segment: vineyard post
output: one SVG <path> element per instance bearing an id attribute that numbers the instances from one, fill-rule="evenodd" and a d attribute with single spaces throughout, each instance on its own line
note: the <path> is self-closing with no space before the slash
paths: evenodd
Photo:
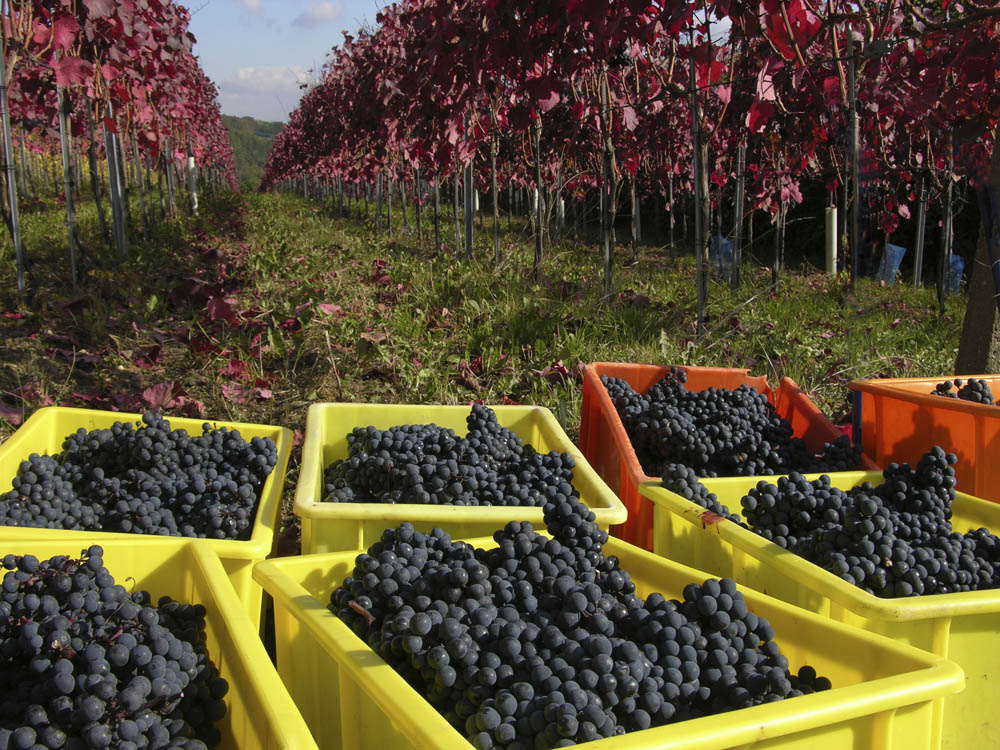
<path id="1" fill-rule="evenodd" d="M 601 226 L 603 250 L 604 272 L 604 298 L 609 300 L 612 292 L 612 265 L 613 257 L 612 253 L 611 234 L 612 230 L 610 205 L 614 198 L 614 186 L 612 182 L 612 153 L 608 147 L 610 138 L 602 139 L 602 149 L 603 179 L 600 192 L 601 198 Z M 609 95 L 605 70 L 601 77 L 600 99 L 601 123 L 602 135 L 610 131 L 610 118 Z"/>
<path id="2" fill-rule="evenodd" d="M 459 217 L 459 199 L 460 169 L 457 164 L 453 178 L 453 215 L 455 228 L 456 248 L 456 257 L 460 260 L 462 254 L 460 224 Z"/>
<path id="3" fill-rule="evenodd" d="M 32 197 L 32 187 L 26 161 L 25 152 L 25 136 L 22 136 L 19 140 L 19 150 L 20 168 L 23 194 L 26 199 Z"/>
<path id="4" fill-rule="evenodd" d="M 23 294 L 25 289 L 25 257 L 20 230 L 17 189 L 14 179 L 13 155 L 10 122 L 10 116 L 7 93 L 6 44 L 0 44 L 0 116 L 2 116 L 2 125 L 4 144 L 4 159 L 6 167 L 7 186 L 10 215 L 9 220 L 9 227 L 15 251 L 16 277 L 19 294 Z"/>
<path id="5" fill-rule="evenodd" d="M 669 242 L 671 257 L 673 254 L 675 239 L 675 222 L 674 199 L 674 179 L 673 168 L 668 176 L 668 216 Z"/>
<path id="6" fill-rule="evenodd" d="M 401 177 L 399 182 L 400 188 L 400 195 L 401 205 L 400 209 L 403 230 L 407 228 L 406 201 L 405 172 Z"/>
<path id="7" fill-rule="evenodd" d="M 475 211 L 474 202 L 473 175 L 473 166 L 471 158 L 464 168 L 463 173 L 464 223 L 464 236 L 465 254 L 467 259 L 471 261 L 473 254 L 473 239 Z M 468 116 L 466 119 L 466 125 L 468 128 Z"/>
<path id="8" fill-rule="evenodd" d="M 945 176 L 946 184 L 944 198 L 944 208 L 945 212 L 941 236 L 941 249 L 939 261 L 937 286 L 938 308 L 939 316 L 943 317 L 945 312 L 946 278 L 950 268 L 953 225 L 953 191 L 954 181 L 953 177 L 954 163 L 953 136 L 949 131 L 946 143 L 947 153 L 947 168 Z"/>
<path id="9" fill-rule="evenodd" d="M 66 206 L 66 222 L 72 286 L 76 287 L 78 283 L 78 274 L 75 229 L 75 218 L 73 194 L 73 168 L 70 148 L 71 128 L 69 117 L 71 109 L 71 104 L 63 87 L 56 86 L 58 114 L 58 122 L 64 181 L 64 191 Z"/>
<path id="10" fill-rule="evenodd" d="M 499 264 L 500 260 L 499 219 L 499 202 L 496 161 L 497 157 L 497 142 L 495 110 L 491 110 L 491 117 L 492 121 L 491 134 L 491 144 L 490 148 L 491 158 L 491 199 L 493 219 L 494 264 Z"/>
<path id="11" fill-rule="evenodd" d="M 512 232 L 512 220 L 514 209 L 514 189 L 513 184 L 509 184 L 508 187 L 508 233 Z"/>
<path id="12" fill-rule="evenodd" d="M 746 143 L 741 143 L 738 149 L 737 158 L 737 171 L 735 216 L 733 246 L 732 264 L 730 284 L 733 289 L 738 289 L 740 285 L 740 268 L 742 260 L 742 233 L 744 217 L 745 169 Z"/>
<path id="13" fill-rule="evenodd" d="M 387 226 L 388 234 L 391 236 L 393 232 L 392 209 L 394 181 L 390 175 L 387 181 L 387 188 L 385 198 L 385 203 L 387 210 Z"/>
<path id="14" fill-rule="evenodd" d="M 858 275 L 860 259 L 859 235 L 860 229 L 860 205 L 858 124 L 856 80 L 856 53 L 852 27 L 848 24 L 848 35 L 849 51 L 848 60 L 849 116 L 849 128 L 852 194 L 852 202 L 850 220 L 850 237 L 851 265 L 849 291 L 852 291 Z"/>
<path id="15" fill-rule="evenodd" d="M 126 139 L 116 133 L 114 138 L 117 172 L 120 185 L 121 203 L 125 227 L 134 226 L 131 211 L 131 188 L 129 166 L 125 157 L 125 147 Z"/>
<path id="16" fill-rule="evenodd" d="M 382 203 L 383 199 L 382 192 L 382 185 L 383 179 L 381 171 L 376 176 L 375 186 L 376 196 L 375 194 L 376 212 L 376 234 L 381 236 L 382 230 Z"/>
<path id="17" fill-rule="evenodd" d="M 160 157 L 157 161 L 158 190 L 160 213 L 161 221 L 166 219 L 166 207 L 164 193 L 164 170 L 161 168 L 163 156 L 161 152 Z"/>
<path id="18" fill-rule="evenodd" d="M 195 157 L 189 141 L 187 144 L 187 185 L 190 195 L 193 215 L 198 217 L 198 187 L 197 182 L 198 172 Z M 140 188 L 140 202 L 141 200 L 141 186 Z"/>
<path id="19" fill-rule="evenodd" d="M 104 126 L 106 157 L 108 161 L 109 191 L 112 208 L 113 232 L 115 243 L 120 256 L 126 256 L 127 250 L 124 223 L 124 216 L 121 201 L 121 187 L 119 169 L 117 161 L 117 149 L 115 145 L 115 136 L 109 124 L 113 122 L 113 113 L 112 106 L 108 102 L 106 110 L 106 116 Z"/>
<path id="20" fill-rule="evenodd" d="M 632 175 L 630 182 L 630 194 L 632 214 L 631 221 L 631 231 L 632 259 L 633 263 L 638 263 L 639 223 L 639 211 L 637 203 L 637 194 L 636 183 L 637 173 Z"/>
<path id="21" fill-rule="evenodd" d="M 440 212 L 440 197 L 439 176 L 435 174 L 433 180 L 434 204 L 434 220 L 435 242 L 435 253 L 441 249 Z"/>
<path id="22" fill-rule="evenodd" d="M 689 29 L 691 56 L 689 67 L 692 125 L 692 137 L 693 175 L 695 186 L 695 249 L 697 268 L 697 333 L 699 337 L 705 334 L 705 308 L 707 300 L 707 271 L 705 259 L 707 245 L 704 240 L 702 223 L 703 219 L 702 209 L 705 198 L 703 194 L 704 187 L 701 178 L 705 167 L 700 163 L 703 158 L 700 129 L 700 114 L 697 96 L 694 49 L 693 30 Z"/>
<path id="23" fill-rule="evenodd" d="M 20 192 L 20 198 L 25 201 L 29 196 L 24 166 L 24 134 L 18 140 L 18 153 L 16 158 L 17 172 L 17 176 Z"/>
<path id="24" fill-rule="evenodd" d="M 915 243 L 914 266 L 913 285 L 917 287 L 921 286 L 926 226 L 926 219 L 928 195 L 926 176 L 921 178 L 921 187 L 918 207 L 917 228 L 917 233 Z"/>
<path id="25" fill-rule="evenodd" d="M 173 156 L 173 151 L 172 140 L 169 136 L 166 140 L 166 149 L 163 155 L 163 165 L 166 176 L 168 207 L 168 212 L 171 217 L 175 216 L 176 212 L 176 205 L 174 189 Z"/>
<path id="26" fill-rule="evenodd" d="M 421 189 L 419 168 L 414 166 L 414 185 L 415 183 L 414 195 L 416 219 L 418 234 L 418 245 L 422 248 L 424 243 L 422 219 L 422 201 L 423 193 Z"/>
<path id="27" fill-rule="evenodd" d="M 543 220 L 542 197 L 541 154 L 541 134 L 542 126 L 540 113 L 536 113 L 534 124 L 535 168 L 536 185 L 535 194 L 535 233 L 534 275 L 536 280 L 540 280 L 542 273 L 543 249 Z"/>

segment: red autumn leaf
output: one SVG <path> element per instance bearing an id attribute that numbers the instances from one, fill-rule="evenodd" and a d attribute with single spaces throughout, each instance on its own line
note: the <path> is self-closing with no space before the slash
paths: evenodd
<path id="1" fill-rule="evenodd" d="M 145 369 L 150 369 L 160 362 L 162 349 L 160 345 L 152 345 L 152 346 L 139 349 L 136 353 L 133 361 L 136 366 Z"/>
<path id="2" fill-rule="evenodd" d="M 226 368 L 221 371 L 221 375 L 228 377 L 245 378 L 249 373 L 249 365 L 247 362 L 237 359 L 231 359 Z"/>
<path id="3" fill-rule="evenodd" d="M 208 301 L 207 308 L 209 319 L 214 322 L 223 321 L 235 327 L 240 327 L 239 320 L 231 306 L 226 300 L 219 297 L 213 297 Z"/>
<path id="4" fill-rule="evenodd" d="M 317 306 L 319 310 L 325 314 L 339 317 L 343 317 L 344 314 L 340 306 L 332 303 L 321 303 Z"/>
<path id="5" fill-rule="evenodd" d="M 78 57 L 66 55 L 50 62 L 55 74 L 57 86 L 66 87 L 85 83 L 93 74 L 93 64 Z"/>
<path id="6" fill-rule="evenodd" d="M 55 18 L 52 24 L 52 44 L 54 49 L 61 50 L 67 49 L 73 45 L 80 31 L 80 27 L 76 19 L 71 15 L 64 13 Z"/>
<path id="7" fill-rule="evenodd" d="M 141 395 L 142 402 L 149 408 L 154 410 L 161 409 L 169 409 L 177 404 L 174 392 L 177 385 L 175 381 L 169 381 L 154 385 L 144 390 Z"/>
<path id="8" fill-rule="evenodd" d="M 110 15 L 114 12 L 115 0 L 82 0 L 84 6 L 88 9 L 89 18 L 102 18 Z"/>

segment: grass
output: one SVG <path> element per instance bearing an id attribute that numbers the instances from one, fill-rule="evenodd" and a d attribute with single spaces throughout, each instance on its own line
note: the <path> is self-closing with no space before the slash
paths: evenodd
<path id="1" fill-rule="evenodd" d="M 626 361 L 749 368 L 753 374 L 793 378 L 835 421 L 846 419 L 850 404 L 846 383 L 853 378 L 941 375 L 952 371 L 965 302 L 964 295 L 949 299 L 944 318 L 938 319 L 934 289 L 858 281 L 854 296 L 845 295 L 843 280 L 808 270 L 784 272 L 778 290 L 770 290 L 770 269 L 748 262 L 740 290 L 711 282 L 707 336 L 696 337 L 693 258 L 644 247 L 636 264 L 624 267 L 632 253 L 621 248 L 616 258 L 614 298 L 604 301 L 601 260 L 595 246 L 564 241 L 546 251 L 543 279 L 536 282 L 530 270 L 533 245 L 526 226 L 503 233 L 503 262 L 493 264 L 491 232 L 478 229 L 473 262 L 416 242 L 411 209 L 409 230 L 376 237 L 370 223 L 333 217 L 328 207 L 290 195 L 227 194 L 203 198 L 201 216 L 157 222 L 148 241 L 134 236 L 125 260 L 101 247 L 92 202 L 79 208 L 86 276 L 77 290 L 70 288 L 60 204 L 30 206 L 24 218 L 25 245 L 31 259 L 29 295 L 17 298 L 9 239 L 0 248 L 0 442 L 33 410 L 51 403 L 132 410 L 160 406 L 167 412 L 277 424 L 303 431 L 307 405 L 317 401 L 460 403 L 535 403 L 551 408 L 573 437 L 578 433 L 581 396 L 578 365 L 592 361 Z M 443 237 L 453 236 L 451 216 L 442 218 Z M 434 234 L 425 215 L 425 238 Z"/>

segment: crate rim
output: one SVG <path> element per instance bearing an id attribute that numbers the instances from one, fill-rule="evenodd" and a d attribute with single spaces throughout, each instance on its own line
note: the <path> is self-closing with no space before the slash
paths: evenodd
<path id="1" fill-rule="evenodd" d="M 755 604 L 763 603 L 854 640 L 878 641 L 879 647 L 924 664 L 921 669 L 795 698 L 808 708 L 789 717 L 786 700 L 726 713 L 727 719 L 738 715 L 741 721 L 720 733 L 717 714 L 646 730 L 657 735 L 674 734 L 670 738 L 645 737 L 649 748 L 690 748 L 704 745 L 704 736 L 740 745 L 828 725 L 831 716 L 846 720 L 898 707 L 901 696 L 912 702 L 931 700 L 963 691 L 966 677 L 961 667 L 946 658 L 823 617 L 739 584 L 737 588 Z M 296 565 L 350 561 L 363 550 L 354 550 L 266 560 L 253 566 L 253 577 L 275 600 L 302 613 L 294 617 L 326 648 L 331 649 L 378 705 L 390 716 L 408 716 L 409 708 L 404 698 L 423 697 L 400 675 L 321 602 L 283 569 Z M 426 741 L 428 747 L 442 747 L 441 732 L 452 734 L 447 746 L 473 747 L 429 702 L 426 706 L 435 713 L 433 721 L 416 722 L 407 729 Z M 714 576 L 609 537 L 607 551 L 650 558 L 657 564 L 674 567 L 698 581 Z M 601 748 L 634 748 L 635 733 L 616 738 L 603 738 Z M 460 540 L 476 546 L 496 546 L 496 542 L 489 536 Z M 928 682 L 914 689 L 912 677 L 916 674 L 925 674 Z M 835 706 L 829 695 L 836 690 L 839 698 Z M 871 685 L 880 689 L 872 696 Z"/>
<path id="2" fill-rule="evenodd" d="M 890 599 L 882 598 L 866 592 L 803 557 L 782 547 L 663 488 L 658 482 L 645 482 L 639 485 L 639 493 L 691 524 L 701 524 L 704 529 L 712 528 L 724 540 L 744 552 L 774 567 L 777 571 L 809 589 L 825 596 L 837 604 L 861 616 L 896 622 L 910 622 L 935 618 L 981 614 L 1000 611 L 1000 589 L 993 589 Z M 839 474 L 838 479 L 853 481 L 857 485 L 864 481 L 880 484 L 885 480 L 880 472 L 850 472 Z M 955 494 L 963 505 L 969 503 L 984 510 L 995 509 L 1000 512 L 998 505 L 960 492 Z M 823 474 L 810 474 L 805 478 L 817 478 Z"/>
<path id="3" fill-rule="evenodd" d="M 618 367 L 624 365 L 634 365 L 639 363 L 592 362 L 583 366 L 583 377 L 592 381 L 594 396 L 602 406 L 602 410 L 608 417 L 615 441 L 621 449 L 624 467 L 634 485 L 638 486 L 645 482 L 658 481 L 657 477 L 645 474 L 621 418 L 597 372 L 598 367 Z M 750 376 L 749 369 L 737 368 L 699 367 L 700 370 L 724 372 L 737 371 L 749 376 L 763 378 L 766 382 L 766 376 Z M 808 396 L 792 378 L 784 375 L 779 381 L 779 391 L 782 384 L 787 382 L 788 386 L 808 398 Z M 776 406 L 777 392 L 767 383 L 768 392 L 764 394 L 772 406 Z M 874 461 L 862 451 L 861 463 L 870 462 L 871 468 L 875 466 Z M 649 364 L 644 366 L 668 369 L 671 365 L 661 365 Z M 820 411 L 820 416 L 832 426 L 837 427 Z M 765 479 L 782 475 L 754 475 Z M 740 477 L 718 477 L 718 479 L 735 479 Z M 679 368 L 687 368 L 694 366 L 672 365 Z M 839 475 L 852 472 L 834 472 Z"/>
<path id="4" fill-rule="evenodd" d="M 17 526 L 0 526 L 0 540 L 15 530 L 31 531 L 55 540 L 65 535 L 69 538 L 82 538 L 96 535 L 99 540 L 114 541 L 167 540 L 175 543 L 192 542 L 209 545 L 220 556 L 232 559 L 249 559 L 263 558 L 270 554 L 280 515 L 280 504 L 284 481 L 273 492 L 265 493 L 264 487 L 286 469 L 290 455 L 293 432 L 285 427 L 244 422 L 230 422 L 220 419 L 183 417 L 162 414 L 175 430 L 174 421 L 181 420 L 185 430 L 189 423 L 208 423 L 215 427 L 221 426 L 242 432 L 247 428 L 262 431 L 278 431 L 278 437 L 275 441 L 278 453 L 277 462 L 263 485 L 250 540 L 221 540 L 179 536 L 173 537 L 110 531 L 67 530 Z M 56 406 L 38 408 L 6 441 L 0 444 L 0 454 L 15 450 L 30 437 L 29 427 L 35 427 L 53 414 L 87 417 L 96 414 L 123 422 L 141 422 L 143 413 Z"/>
<path id="5" fill-rule="evenodd" d="M 541 524 L 543 519 L 543 508 L 536 506 L 462 506 L 404 503 L 393 504 L 377 503 L 328 503 L 314 499 L 316 490 L 311 478 L 323 472 L 321 451 L 305 450 L 305 446 L 320 442 L 323 414 L 331 407 L 347 406 L 365 411 L 401 412 L 415 408 L 444 409 L 467 415 L 472 405 L 440 404 L 385 404 L 338 402 L 318 402 L 310 405 L 307 416 L 300 471 L 294 494 L 293 507 L 295 514 L 305 519 L 321 521 L 334 520 L 369 521 L 388 520 L 397 521 L 402 512 L 419 513 L 421 522 L 445 524 L 460 520 L 474 508 L 477 522 L 495 521 L 499 524 L 508 521 L 514 508 L 529 522 Z M 536 415 L 543 425 L 564 435 L 565 431 L 548 408 L 535 405 L 485 405 L 498 414 L 511 414 Z M 600 498 L 607 502 L 607 506 L 587 507 L 593 511 L 600 510 L 609 525 L 618 525 L 626 520 L 627 511 L 620 498 L 608 489 Z M 580 470 L 590 483 L 605 484 L 577 447 L 567 436 L 567 451 L 577 464 L 573 471 Z"/>
<path id="6" fill-rule="evenodd" d="M 956 376 L 941 376 L 937 378 L 912 378 L 853 380 L 848 383 L 848 389 L 858 393 L 866 393 L 873 396 L 893 398 L 924 406 L 929 406 L 970 415 L 988 417 L 1000 417 L 1000 407 L 956 399 L 945 398 L 926 393 L 919 393 L 896 387 L 897 385 L 918 384 L 934 384 L 959 377 L 966 380 L 970 378 L 981 379 L 985 378 L 994 379 L 1000 378 L 998 374 L 984 374 L 980 375 Z"/>

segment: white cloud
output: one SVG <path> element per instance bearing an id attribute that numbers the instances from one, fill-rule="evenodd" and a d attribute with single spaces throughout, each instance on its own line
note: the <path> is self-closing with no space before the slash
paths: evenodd
<path id="1" fill-rule="evenodd" d="M 221 110 L 227 114 L 239 116 L 252 116 L 258 119 L 274 121 L 287 119 L 288 113 L 296 107 L 301 96 L 300 84 L 307 81 L 308 73 L 298 65 L 278 67 L 245 67 L 238 69 L 235 75 L 221 81 L 219 86 Z"/>
<path id="2" fill-rule="evenodd" d="M 237 3 L 245 7 L 249 10 L 255 12 L 259 10 L 261 5 L 261 0 L 236 0 Z"/>
<path id="3" fill-rule="evenodd" d="M 325 0 L 322 2 L 315 2 L 310 5 L 307 10 L 300 14 L 292 21 L 292 25 L 304 27 L 310 27 L 328 24 L 338 19 L 342 13 L 343 7 L 342 3 Z"/>

